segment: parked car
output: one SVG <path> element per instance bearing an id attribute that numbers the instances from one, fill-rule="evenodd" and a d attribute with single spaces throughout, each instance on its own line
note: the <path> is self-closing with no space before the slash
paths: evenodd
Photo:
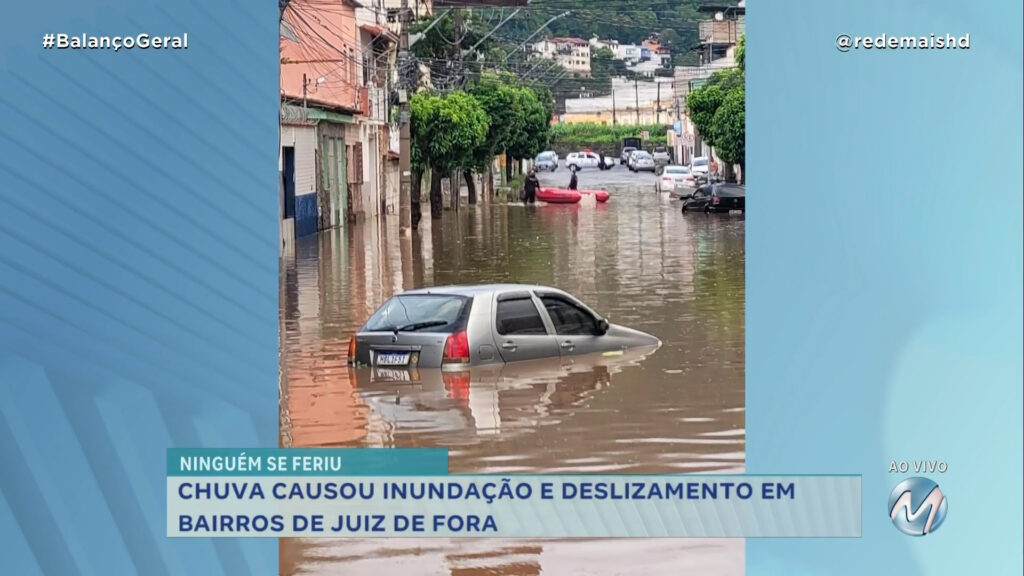
<path id="1" fill-rule="evenodd" d="M 707 176 L 709 173 L 709 159 L 706 157 L 696 157 L 692 159 L 690 166 L 691 172 L 698 176 L 701 175 Z"/>
<path id="2" fill-rule="evenodd" d="M 627 158 L 626 165 L 632 172 L 635 158 L 641 153 L 645 151 L 638 149 L 632 151 Z"/>
<path id="3" fill-rule="evenodd" d="M 671 161 L 671 155 L 667 146 L 658 145 L 653 148 L 652 155 L 657 165 L 668 165 Z"/>
<path id="4" fill-rule="evenodd" d="M 660 339 L 640 331 L 612 324 L 569 294 L 557 289 L 538 285 L 492 284 L 488 285 L 438 287 L 408 291 L 393 297 L 377 310 L 350 340 L 348 352 L 348 365 L 409 369 L 423 368 L 460 369 L 474 366 L 580 355 L 599 352 L 618 352 L 643 346 L 660 346 Z"/>
<path id="5" fill-rule="evenodd" d="M 682 213 L 693 212 L 718 213 L 745 213 L 745 187 L 740 185 L 720 183 L 713 183 L 698 187 L 691 197 L 683 202 Z"/>
<path id="6" fill-rule="evenodd" d="M 697 186 L 696 179 L 687 166 L 669 165 L 665 166 L 655 184 L 656 191 L 661 192 L 671 192 L 680 197 L 689 197 Z"/>
<path id="7" fill-rule="evenodd" d="M 620 159 L 620 164 L 626 165 L 632 153 L 637 150 L 637 147 L 627 146 L 622 148 Z"/>
<path id="8" fill-rule="evenodd" d="M 654 172 L 656 168 L 655 160 L 651 154 L 645 151 L 640 150 L 635 152 L 631 157 L 630 165 L 630 169 L 635 172 L 644 171 L 649 171 Z"/>
<path id="9" fill-rule="evenodd" d="M 552 151 L 547 152 L 543 152 L 536 157 L 534 164 L 535 168 L 539 171 L 549 171 L 553 172 L 557 170 L 559 163 L 558 154 Z"/>
<path id="10" fill-rule="evenodd" d="M 578 170 L 585 168 L 597 168 L 599 165 L 599 155 L 592 152 L 575 152 L 568 155 L 565 161 L 567 167 L 571 169 L 574 168 Z"/>

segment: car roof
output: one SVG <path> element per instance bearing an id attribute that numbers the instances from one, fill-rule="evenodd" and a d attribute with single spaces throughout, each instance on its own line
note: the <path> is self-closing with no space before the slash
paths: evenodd
<path id="1" fill-rule="evenodd" d="M 715 194 L 733 196 L 745 196 L 745 186 L 735 184 L 723 183 L 718 183 L 714 185 L 713 190 Z"/>
<path id="2" fill-rule="evenodd" d="M 424 295 L 428 294 L 439 295 L 466 296 L 470 297 L 483 294 L 510 291 L 524 290 L 545 291 L 567 294 L 565 291 L 541 285 L 531 284 L 499 283 L 501 284 L 459 285 L 438 286 L 411 290 L 403 292 L 398 296 L 413 295 Z"/>

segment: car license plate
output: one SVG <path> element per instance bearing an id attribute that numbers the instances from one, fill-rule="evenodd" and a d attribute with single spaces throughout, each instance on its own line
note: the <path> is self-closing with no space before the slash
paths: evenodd
<path id="1" fill-rule="evenodd" d="M 401 366 L 409 364 L 409 353 L 378 353 L 376 356 L 376 365 L 381 366 Z"/>
<path id="2" fill-rule="evenodd" d="M 729 214 L 742 214 L 742 210 L 741 210 L 734 209 L 729 211 Z"/>
<path id="3" fill-rule="evenodd" d="M 409 371 L 400 369 L 382 368 L 376 368 L 374 372 L 374 380 L 378 380 L 392 382 L 410 382 L 414 380 L 414 375 Z"/>

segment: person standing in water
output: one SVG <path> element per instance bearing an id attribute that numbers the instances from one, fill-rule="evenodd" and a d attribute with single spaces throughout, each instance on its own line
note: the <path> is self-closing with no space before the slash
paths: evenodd
<path id="1" fill-rule="evenodd" d="M 524 185 L 525 193 L 524 202 L 529 204 L 531 203 L 535 203 L 537 190 L 539 189 L 539 180 L 537 176 L 535 168 L 531 168 L 525 180 Z"/>
<path id="2" fill-rule="evenodd" d="M 571 170 L 571 178 L 569 184 L 569 190 L 578 190 L 578 183 L 577 172 L 574 166 Z"/>

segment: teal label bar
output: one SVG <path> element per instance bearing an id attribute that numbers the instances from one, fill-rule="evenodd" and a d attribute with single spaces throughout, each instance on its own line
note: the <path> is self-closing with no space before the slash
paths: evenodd
<path id="1" fill-rule="evenodd" d="M 448 450 L 443 448 L 194 448 L 168 448 L 167 453 L 167 476 L 204 476 L 327 476 L 396 476 L 443 475 L 448 473 Z"/>

